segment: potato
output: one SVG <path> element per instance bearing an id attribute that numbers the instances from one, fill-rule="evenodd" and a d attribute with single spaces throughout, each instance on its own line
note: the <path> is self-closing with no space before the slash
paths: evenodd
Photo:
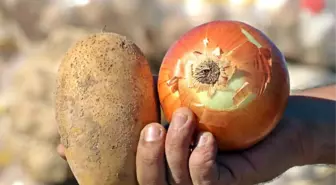
<path id="1" fill-rule="evenodd" d="M 65 55 L 59 66 L 55 96 L 55 112 L 62 143 L 65 147 L 65 154 L 71 169 L 80 185 L 137 185 L 135 166 L 136 151 L 141 130 L 146 124 L 159 121 L 159 112 L 155 88 L 149 65 L 143 54 L 135 44 L 123 36 L 113 33 L 103 32 L 91 35 L 75 44 Z"/>

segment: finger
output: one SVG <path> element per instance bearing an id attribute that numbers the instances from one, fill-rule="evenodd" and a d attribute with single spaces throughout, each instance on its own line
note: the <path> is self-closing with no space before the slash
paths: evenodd
<path id="1" fill-rule="evenodd" d="M 153 123 L 148 125 L 143 129 L 141 133 L 137 151 L 136 162 L 137 180 L 138 178 L 139 185 L 166 185 L 165 169 L 164 156 L 164 149 L 165 131 L 164 127 L 157 123 Z"/>
<path id="2" fill-rule="evenodd" d="M 166 150 L 166 155 L 168 166 L 168 178 L 171 184 L 178 185 L 182 184 L 183 185 L 192 185 L 191 180 L 189 172 L 188 164 L 188 160 L 190 155 L 190 149 L 189 149 L 192 139 L 193 133 L 195 128 L 194 119 L 194 115 L 189 109 L 185 108 L 180 108 L 174 112 L 172 120 L 169 128 L 167 133 L 167 137 L 165 146 Z"/>
<path id="3" fill-rule="evenodd" d="M 63 145 L 61 144 L 60 143 L 57 147 L 57 152 L 60 156 L 62 158 L 65 160 L 67 160 L 65 154 L 65 149 Z"/>
<path id="4" fill-rule="evenodd" d="M 200 133 L 198 137 L 197 142 L 196 148 L 192 151 L 189 162 L 189 169 L 193 184 L 202 185 L 212 185 L 219 184 L 219 170 L 217 166 L 216 159 L 217 151 L 217 147 L 215 139 L 211 133 L 207 132 L 202 132 L 204 133 Z"/>

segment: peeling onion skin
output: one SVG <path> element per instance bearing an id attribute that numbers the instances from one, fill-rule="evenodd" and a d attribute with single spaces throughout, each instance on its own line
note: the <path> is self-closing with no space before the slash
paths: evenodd
<path id="1" fill-rule="evenodd" d="M 216 138 L 220 151 L 245 149 L 257 143 L 270 133 L 281 118 L 287 103 L 290 89 L 289 77 L 284 56 L 271 40 L 259 30 L 245 23 L 236 21 L 213 21 L 195 27 L 180 37 L 169 49 L 164 58 L 159 72 L 158 85 L 159 98 L 166 120 L 170 122 L 174 111 L 180 107 L 188 107 L 195 113 L 199 130 L 212 132 Z"/>

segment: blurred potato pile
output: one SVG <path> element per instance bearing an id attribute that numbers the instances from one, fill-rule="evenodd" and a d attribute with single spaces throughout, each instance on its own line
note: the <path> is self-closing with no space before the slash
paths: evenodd
<path id="1" fill-rule="evenodd" d="M 170 45 L 182 34 L 192 27 L 214 19 L 231 19 L 243 21 L 257 27 L 269 35 L 284 53 L 288 59 L 288 64 L 291 77 L 292 90 L 311 87 L 335 81 L 335 0 L 325 0 L 322 6 L 316 7 L 303 0 L 165 0 L 15 0 L 0 0 L 0 137 L 0 185 L 35 185 L 66 184 L 68 180 L 73 178 L 67 164 L 56 154 L 56 147 L 60 141 L 54 117 L 53 100 L 55 77 L 60 59 L 66 50 L 77 40 L 93 32 L 112 31 L 128 36 L 139 46 L 149 60 L 154 74 L 158 73 L 161 60 Z M 281 177 L 269 184 L 335 184 L 335 174 L 333 168 L 322 167 L 292 168 Z"/>

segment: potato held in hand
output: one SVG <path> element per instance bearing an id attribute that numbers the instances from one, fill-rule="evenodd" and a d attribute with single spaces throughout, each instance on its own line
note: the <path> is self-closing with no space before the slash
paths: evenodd
<path id="1" fill-rule="evenodd" d="M 135 155 L 141 129 L 148 123 L 158 121 L 158 106 L 155 100 L 155 90 L 152 76 L 148 62 L 141 51 L 135 44 L 124 37 L 113 33 L 99 33 L 88 37 L 75 44 L 66 54 L 59 68 L 56 95 L 56 118 L 59 125 L 59 130 L 61 137 L 61 142 L 65 147 L 65 155 L 76 178 L 80 185 L 137 185 L 135 167 Z"/>

